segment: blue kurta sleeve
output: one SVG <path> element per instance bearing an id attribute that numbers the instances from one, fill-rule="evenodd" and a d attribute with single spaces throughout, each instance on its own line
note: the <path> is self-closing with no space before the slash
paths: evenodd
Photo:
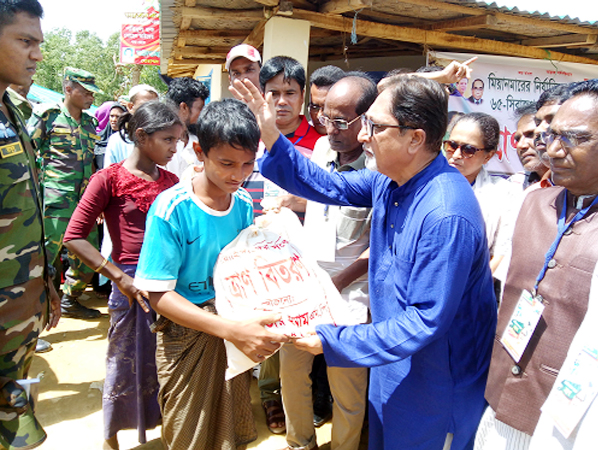
<path id="1" fill-rule="evenodd" d="M 384 176 L 366 169 L 355 171 L 339 173 L 331 173 L 320 167 L 303 156 L 293 147 L 292 143 L 281 134 L 275 144 L 258 162 L 261 174 L 291 193 L 307 199 L 326 204 L 345 206 L 351 205 L 355 206 L 372 207 L 372 192 L 376 178 Z"/>
<path id="2" fill-rule="evenodd" d="M 387 364 L 408 358 L 448 332 L 461 305 L 468 311 L 469 305 L 462 305 L 465 293 L 473 280 L 468 276 L 472 271 L 484 276 L 484 270 L 474 267 L 475 262 L 480 260 L 480 251 L 485 251 L 484 235 L 466 219 L 460 216 L 449 216 L 436 219 L 427 218 L 421 228 L 416 253 L 410 262 L 389 250 L 381 257 L 389 259 L 384 265 L 389 268 L 386 274 L 374 274 L 375 280 L 370 277 L 371 291 L 376 290 L 383 302 L 387 302 L 386 311 L 394 311 L 388 319 L 368 324 L 338 327 L 327 325 L 317 327 L 317 332 L 322 342 L 327 363 L 332 366 L 351 367 L 372 367 Z"/>

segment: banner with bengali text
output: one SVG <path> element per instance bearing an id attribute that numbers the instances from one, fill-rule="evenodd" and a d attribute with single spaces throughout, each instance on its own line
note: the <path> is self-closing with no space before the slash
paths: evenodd
<path id="1" fill-rule="evenodd" d="M 522 58 L 442 52 L 429 52 L 428 59 L 430 64 L 448 65 L 452 60 L 465 61 L 475 56 L 479 58 L 471 65 L 473 72 L 465 87 L 464 81 L 458 89 L 462 90 L 462 95 L 458 93 L 449 97 L 449 111 L 457 111 L 465 113 L 476 112 L 483 112 L 491 115 L 498 120 L 501 132 L 498 150 L 495 157 L 487 164 L 487 169 L 492 172 L 510 174 L 523 170 L 517 155 L 513 138 L 516 128 L 517 119 L 514 114 L 518 107 L 530 102 L 536 102 L 544 91 L 560 84 L 598 78 L 598 66 L 584 64 Z M 477 88 L 474 96 L 472 89 L 474 82 Z"/>
<path id="2" fill-rule="evenodd" d="M 139 11 L 133 12 L 126 12 L 124 21 L 121 27 L 120 52 L 120 62 L 124 64 L 155 65 L 160 65 L 160 5 L 158 0 L 146 0 L 141 3 Z"/>

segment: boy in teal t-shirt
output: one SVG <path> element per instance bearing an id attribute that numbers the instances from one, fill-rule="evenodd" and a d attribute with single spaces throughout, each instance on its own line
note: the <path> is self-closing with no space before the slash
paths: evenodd
<path id="1" fill-rule="evenodd" d="M 147 292 L 152 306 L 161 317 L 155 324 L 158 346 L 156 355 L 160 388 L 159 401 L 163 417 L 162 438 L 166 448 L 213 448 L 233 450 L 257 438 L 251 410 L 248 372 L 225 382 L 226 357 L 223 339 L 230 341 L 256 362 L 273 353 L 287 337 L 269 332 L 264 326 L 277 320 L 276 316 L 270 315 L 258 320 L 239 322 L 224 319 L 215 314 L 214 302 L 213 269 L 219 252 L 253 221 L 252 197 L 240 186 L 252 172 L 260 136 L 257 121 L 246 105 L 233 99 L 211 103 L 203 109 L 198 124 L 199 147 L 195 150 L 205 169 L 188 182 L 182 182 L 165 191 L 157 197 L 148 214 L 145 235 L 135 279 L 135 286 Z"/>

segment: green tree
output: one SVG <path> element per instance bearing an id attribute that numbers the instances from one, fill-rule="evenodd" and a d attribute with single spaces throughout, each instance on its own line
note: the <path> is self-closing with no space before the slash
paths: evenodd
<path id="1" fill-rule="evenodd" d="M 71 31 L 63 28 L 54 30 L 45 34 L 42 46 L 43 61 L 39 63 L 36 75 L 34 79 L 37 84 L 58 92 L 62 92 L 62 76 L 65 67 L 70 66 L 86 70 L 94 74 L 96 78 L 96 83 L 104 94 L 96 94 L 94 104 L 98 106 L 107 100 L 116 100 L 119 96 L 127 93 L 131 86 L 131 73 L 134 65 L 123 65 L 119 63 L 119 49 L 120 35 L 116 33 L 109 37 L 105 43 L 94 33 L 87 31 L 78 32 L 73 38 Z M 141 82 L 151 85 L 163 94 L 168 88 L 160 79 L 158 66 L 141 66 Z"/>

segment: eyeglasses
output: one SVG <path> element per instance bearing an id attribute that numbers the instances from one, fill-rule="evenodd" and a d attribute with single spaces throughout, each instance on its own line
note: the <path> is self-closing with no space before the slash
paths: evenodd
<path id="1" fill-rule="evenodd" d="M 309 107 L 310 111 L 312 111 L 316 113 L 322 110 L 323 109 L 323 105 L 320 105 L 314 104 L 310 102 L 308 105 L 308 109 Z"/>
<path id="2" fill-rule="evenodd" d="M 369 138 L 373 137 L 375 129 L 390 128 L 397 128 L 402 130 L 405 129 L 418 129 L 414 127 L 404 125 L 386 124 L 375 123 L 364 115 L 361 115 L 361 121 L 362 127 L 365 127 Z"/>
<path id="3" fill-rule="evenodd" d="M 446 140 L 442 142 L 445 153 L 450 154 L 454 153 L 458 149 L 460 149 L 462 157 L 466 159 L 473 157 L 478 151 L 487 150 L 485 149 L 480 149 L 470 144 L 460 144 L 455 141 L 451 140 Z"/>
<path id="4" fill-rule="evenodd" d="M 319 116 L 319 121 L 322 125 L 326 127 L 330 124 L 337 130 L 348 130 L 349 126 L 356 122 L 362 116 L 359 116 L 349 122 L 343 119 L 331 119 L 325 115 Z"/>
<path id="5" fill-rule="evenodd" d="M 560 133 L 557 133 L 553 131 L 549 131 L 540 133 L 540 139 L 545 143 L 547 148 L 552 145 L 554 141 L 558 140 L 560 142 L 561 148 L 567 151 L 578 146 L 582 143 L 587 141 L 591 139 L 593 135 L 584 132 L 578 133 L 571 131 L 564 131 Z"/>

